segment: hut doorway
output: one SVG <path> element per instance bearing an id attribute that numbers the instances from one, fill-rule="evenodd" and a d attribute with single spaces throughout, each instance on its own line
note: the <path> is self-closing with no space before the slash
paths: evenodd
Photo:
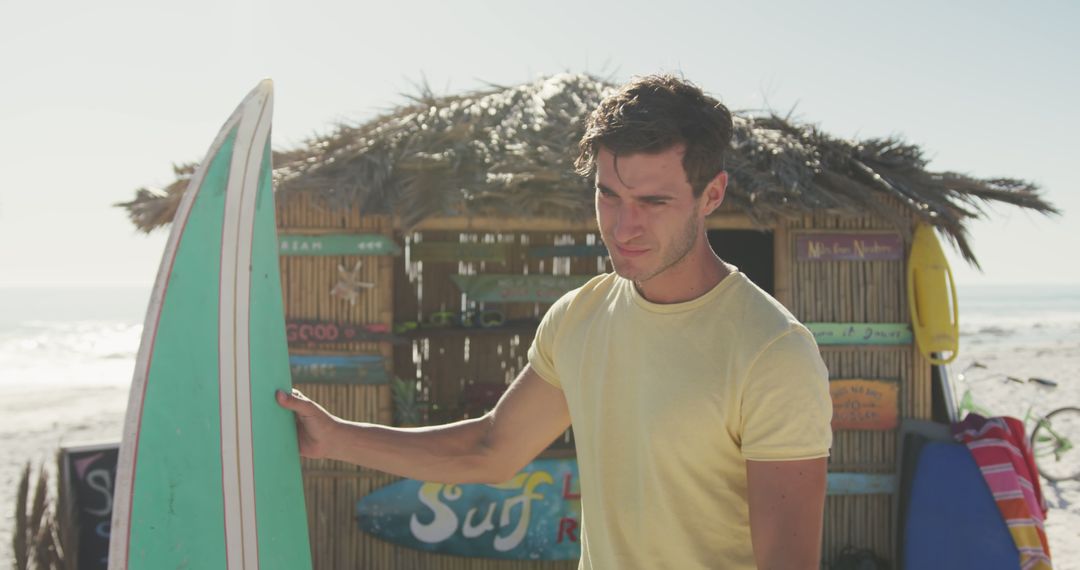
<path id="1" fill-rule="evenodd" d="M 724 260 L 736 266 L 762 289 L 771 295 L 775 294 L 774 283 L 774 237 L 772 231 L 742 230 L 709 230 L 708 235 L 709 241 L 715 252 Z"/>

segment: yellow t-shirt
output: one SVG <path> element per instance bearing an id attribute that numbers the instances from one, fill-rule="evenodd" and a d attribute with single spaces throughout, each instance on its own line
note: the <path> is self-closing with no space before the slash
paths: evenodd
<path id="1" fill-rule="evenodd" d="M 830 426 L 832 410 L 827 373 L 811 333 L 778 303 L 740 273 L 733 273 L 703 296 L 680 304 L 653 304 L 642 297 L 631 282 L 614 274 L 601 275 L 563 297 L 546 313 L 529 350 L 529 364 L 542 378 L 563 390 L 570 410 L 577 449 L 582 506 L 581 568 L 598 570 L 659 569 L 751 569 L 755 567 L 749 528 L 745 460 L 806 460 L 828 456 L 832 436 Z"/>

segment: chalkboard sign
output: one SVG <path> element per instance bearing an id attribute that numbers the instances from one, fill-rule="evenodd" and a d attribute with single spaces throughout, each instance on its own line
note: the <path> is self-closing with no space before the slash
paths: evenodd
<path id="1" fill-rule="evenodd" d="M 77 567 L 81 570 L 105 570 L 108 565 L 108 554 L 114 487 L 119 447 L 118 443 L 87 446 L 61 448 L 62 483 L 69 498 L 68 515 L 73 517 L 77 527 L 77 551 L 73 553 Z"/>

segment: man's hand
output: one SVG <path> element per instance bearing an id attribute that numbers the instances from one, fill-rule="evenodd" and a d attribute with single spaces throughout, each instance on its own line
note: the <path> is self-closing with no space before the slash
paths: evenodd
<path id="1" fill-rule="evenodd" d="M 276 399 L 279 405 L 295 413 L 300 454 L 305 457 L 316 459 L 331 457 L 331 448 L 342 423 L 340 419 L 326 411 L 322 406 L 309 399 L 294 388 L 290 394 L 280 390 L 276 392 Z"/>

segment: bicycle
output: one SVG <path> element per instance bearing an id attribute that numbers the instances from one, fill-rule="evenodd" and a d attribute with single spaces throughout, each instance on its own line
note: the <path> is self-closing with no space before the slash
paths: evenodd
<path id="1" fill-rule="evenodd" d="M 1034 412 L 1034 405 L 1030 402 L 1023 419 L 1026 428 L 1033 423 L 1034 427 L 1031 431 L 1029 441 L 1038 471 L 1044 479 L 1053 482 L 1075 479 L 1080 480 L 1080 451 L 1074 448 L 1080 444 L 1080 407 L 1067 406 L 1055 409 L 1044 415 Z M 965 412 L 972 412 L 988 417 L 996 415 L 976 404 L 970 388 L 966 388 L 957 407 L 957 418 L 961 417 Z M 988 379 L 1000 376 L 1007 382 L 1013 382 L 1026 385 L 1034 384 L 1045 389 L 1053 389 L 1057 387 L 1057 382 L 1045 378 L 1031 377 L 1026 379 L 1004 374 L 999 374 L 982 379 Z M 988 369 L 986 365 L 976 361 L 972 363 L 957 375 L 962 382 L 966 378 L 966 374 L 971 368 Z"/>

